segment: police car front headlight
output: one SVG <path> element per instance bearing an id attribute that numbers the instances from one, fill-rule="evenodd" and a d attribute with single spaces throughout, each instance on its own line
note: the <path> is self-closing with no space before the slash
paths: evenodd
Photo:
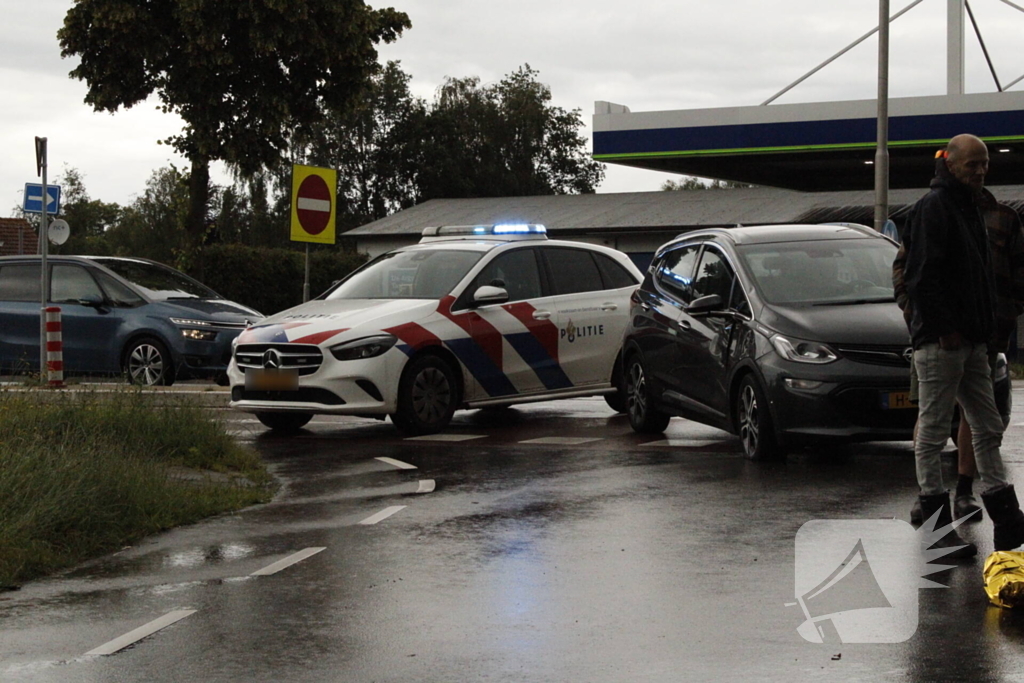
<path id="1" fill-rule="evenodd" d="M 383 354 L 397 342 L 397 338 L 392 335 L 379 335 L 345 342 L 329 348 L 332 355 L 339 361 L 356 360 L 376 357 Z"/>

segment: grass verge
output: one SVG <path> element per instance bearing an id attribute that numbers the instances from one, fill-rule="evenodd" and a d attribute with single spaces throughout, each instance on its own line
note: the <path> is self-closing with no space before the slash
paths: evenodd
<path id="1" fill-rule="evenodd" d="M 88 392 L 65 393 L 0 391 L 0 586 L 8 587 L 121 547 L 149 534 L 271 499 L 275 486 L 257 454 L 237 444 L 215 421 L 185 398 L 163 398 L 159 406 L 135 389 L 99 395 Z"/>

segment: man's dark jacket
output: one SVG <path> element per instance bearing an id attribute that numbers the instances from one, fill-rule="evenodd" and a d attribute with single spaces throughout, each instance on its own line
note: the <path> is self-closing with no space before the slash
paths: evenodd
<path id="1" fill-rule="evenodd" d="M 911 309 L 910 330 L 914 347 L 938 341 L 939 337 L 958 332 L 971 342 L 987 343 L 993 335 L 996 300 L 990 263 L 991 256 L 981 204 L 983 196 L 952 177 L 944 163 L 938 163 L 929 193 L 920 199 L 912 209 L 903 238 L 906 251 L 904 278 Z"/>

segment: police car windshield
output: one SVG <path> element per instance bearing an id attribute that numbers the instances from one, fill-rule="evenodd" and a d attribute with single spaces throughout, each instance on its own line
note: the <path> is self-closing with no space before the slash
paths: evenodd
<path id="1" fill-rule="evenodd" d="M 368 264 L 345 280 L 333 291 L 328 294 L 327 299 L 439 299 L 447 295 L 466 275 L 482 256 L 484 252 L 461 250 L 413 250 L 385 254 Z"/>
<path id="2" fill-rule="evenodd" d="M 891 265 L 898 248 L 887 240 L 873 239 L 852 239 L 746 245 L 738 248 L 767 303 L 786 305 L 812 305 L 823 306 L 894 302 Z"/>
<path id="3" fill-rule="evenodd" d="M 222 297 L 213 290 L 177 271 L 163 265 L 134 260 L 110 258 L 97 258 L 93 260 L 104 266 L 134 285 L 152 299 L 157 300 L 201 298 L 199 299 L 221 299 Z"/>

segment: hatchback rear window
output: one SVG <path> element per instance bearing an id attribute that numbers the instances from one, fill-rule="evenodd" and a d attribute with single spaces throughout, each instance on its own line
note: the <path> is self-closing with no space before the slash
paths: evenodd
<path id="1" fill-rule="evenodd" d="M 41 299 L 40 265 L 7 265 L 0 268 L 0 301 L 22 301 L 39 303 Z"/>

